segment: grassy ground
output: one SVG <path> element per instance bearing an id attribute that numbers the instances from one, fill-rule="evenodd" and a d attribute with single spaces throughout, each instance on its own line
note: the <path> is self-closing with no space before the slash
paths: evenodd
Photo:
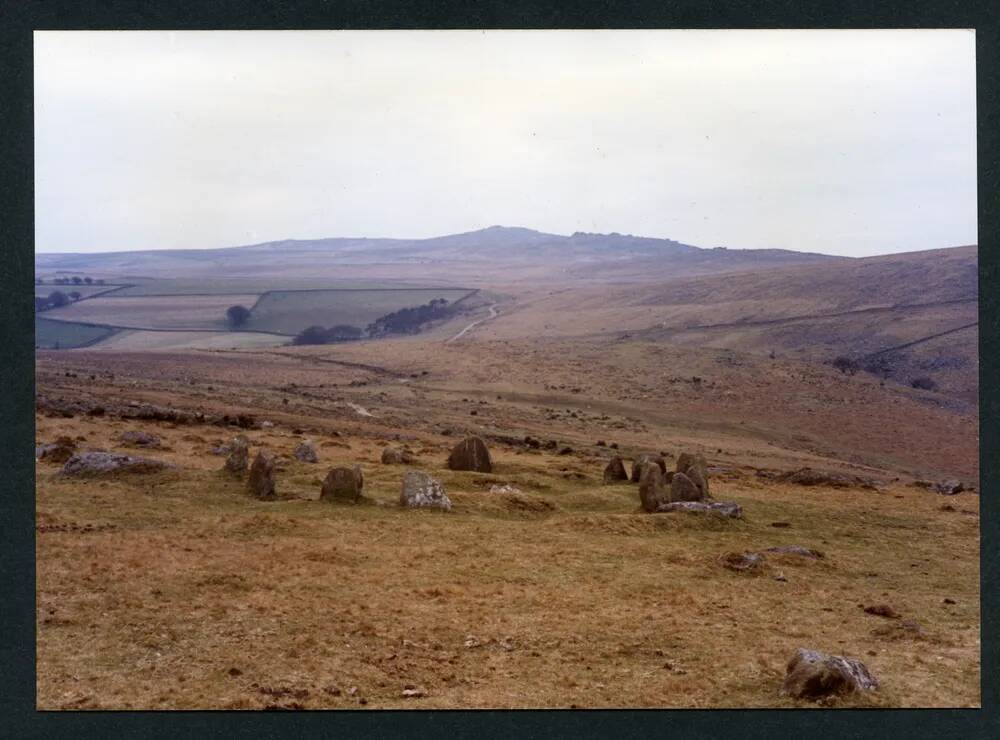
<path id="1" fill-rule="evenodd" d="M 744 505 L 745 521 L 638 513 L 636 487 L 600 485 L 600 468 L 590 459 L 495 449 L 496 474 L 457 473 L 441 469 L 450 439 L 415 444 L 419 466 L 442 479 L 456 506 L 451 514 L 395 508 L 403 468 L 378 465 L 379 441 L 362 436 L 316 436 L 320 464 L 290 462 L 277 481 L 284 500 L 267 504 L 246 498 L 241 484 L 218 471 L 223 460 L 207 453 L 223 429 L 142 424 L 162 436 L 169 449 L 151 454 L 182 466 L 164 474 L 84 481 L 59 478 L 54 465 L 40 462 L 38 474 L 38 707 L 45 709 L 113 708 L 660 707 L 796 706 L 777 695 L 785 663 L 799 645 L 861 658 L 883 684 L 877 694 L 839 701 L 850 706 L 977 706 L 979 702 L 978 498 L 968 494 L 947 498 L 898 484 L 883 492 L 797 488 L 762 481 L 745 470 L 712 477 L 714 496 Z M 331 464 L 362 463 L 369 497 L 387 505 L 345 506 L 317 502 L 319 482 Z M 38 419 L 41 439 L 68 432 L 86 445 L 113 449 L 118 433 L 134 426 L 112 419 Z M 763 576 L 745 576 L 720 567 L 719 554 L 794 543 L 824 551 L 822 561 L 773 555 Z M 289 456 L 300 437 L 281 427 L 250 432 L 252 443 Z M 921 627 L 918 635 L 858 607 L 885 602 Z M 491 483 L 513 483 L 522 494 L 489 494 Z M 410 684 L 425 691 L 423 698 L 401 697 Z"/>
<path id="2" fill-rule="evenodd" d="M 401 289 L 367 290 L 352 290 L 272 291 L 264 294 L 253 308 L 253 312 L 246 328 L 264 331 L 275 331 L 294 335 L 310 325 L 321 325 L 327 327 L 343 324 L 364 328 L 367 324 L 384 315 L 405 307 L 413 307 L 425 304 L 436 297 L 454 301 L 468 294 L 468 289 Z"/>
<path id="3" fill-rule="evenodd" d="M 113 334 L 114 330 L 105 327 L 73 322 L 55 321 L 35 316 L 35 346 L 43 348 L 55 348 L 66 349 L 88 345 L 98 341 Z"/>
<path id="4" fill-rule="evenodd" d="M 50 311 L 53 317 L 67 320 L 99 323 L 132 327 L 160 329 L 216 329 L 223 331 L 227 328 L 226 311 L 232 305 L 252 306 L 258 297 L 254 294 L 224 295 L 147 296 L 136 297 L 121 296 L 116 293 L 111 296 L 95 298 Z"/>

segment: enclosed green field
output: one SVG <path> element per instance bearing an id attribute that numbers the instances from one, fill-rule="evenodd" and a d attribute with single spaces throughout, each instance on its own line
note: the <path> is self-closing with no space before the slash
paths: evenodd
<path id="1" fill-rule="evenodd" d="M 441 288 L 420 288 L 416 289 L 359 289 L 296 291 L 272 291 L 262 295 L 252 310 L 251 318 L 246 327 L 251 330 L 279 332 L 294 335 L 312 324 L 327 327 L 344 324 L 363 328 L 379 317 L 400 309 L 425 304 L 438 297 L 454 302 L 474 292 L 467 289 Z"/>
<path id="2" fill-rule="evenodd" d="M 114 334 L 115 330 L 109 327 L 73 322 L 56 321 L 35 316 L 35 348 L 54 349 L 67 349 L 92 345 Z"/>
<path id="3" fill-rule="evenodd" d="M 79 292 L 82 297 L 86 297 L 105 292 L 112 291 L 117 291 L 115 285 L 75 285 L 71 284 L 67 285 L 44 284 L 34 286 L 35 290 L 34 295 L 37 297 L 46 297 L 55 291 L 59 291 L 67 295 L 71 292 Z"/>
<path id="4" fill-rule="evenodd" d="M 115 292 L 114 296 L 197 295 L 261 294 L 271 291 L 366 289 L 385 289 L 420 288 L 421 286 L 403 282 L 397 283 L 386 281 L 360 281 L 352 279 L 339 280 L 328 278 L 288 277 L 265 277 L 261 278 L 227 278 L 218 280 L 202 278 L 185 278 L 150 280 L 144 281 Z"/>

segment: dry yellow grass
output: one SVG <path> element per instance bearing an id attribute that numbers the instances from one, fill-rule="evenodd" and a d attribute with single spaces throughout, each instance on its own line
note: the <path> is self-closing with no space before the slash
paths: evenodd
<path id="1" fill-rule="evenodd" d="M 969 494 L 948 498 L 898 484 L 883 492 L 798 488 L 762 481 L 745 470 L 712 479 L 714 496 L 743 505 L 745 521 L 638 513 L 635 486 L 601 486 L 594 460 L 494 450 L 498 465 L 493 476 L 442 470 L 446 439 L 415 445 L 421 467 L 442 479 L 456 506 L 451 514 L 395 508 L 403 467 L 378 465 L 379 441 L 359 436 L 319 437 L 320 465 L 291 462 L 279 475 L 279 492 L 291 498 L 271 503 L 251 501 L 206 450 L 222 429 L 142 424 L 162 436 L 169 450 L 148 453 L 183 466 L 164 474 L 81 481 L 60 478 L 53 464 L 38 464 L 38 707 L 44 709 L 119 708 L 672 707 L 797 706 L 777 694 L 785 663 L 799 645 L 861 658 L 883 684 L 877 694 L 840 700 L 839 706 L 979 706 L 979 573 L 978 498 Z M 329 465 L 361 462 L 369 497 L 386 505 L 336 506 L 314 500 Z M 825 552 L 823 560 L 768 556 L 768 573 L 755 577 L 729 572 L 716 561 L 721 553 L 796 543 Z M 38 419 L 43 439 L 59 430 L 86 437 L 84 444 L 113 449 L 119 431 L 136 426 L 113 419 Z M 298 438 L 280 427 L 250 433 L 252 443 L 289 456 Z M 858 606 L 885 602 L 922 627 L 916 636 Z M 488 494 L 490 483 L 512 483 L 523 494 Z M 410 684 L 427 692 L 421 699 L 401 697 Z M 563 477 L 561 466 L 588 477 L 580 481 Z"/>

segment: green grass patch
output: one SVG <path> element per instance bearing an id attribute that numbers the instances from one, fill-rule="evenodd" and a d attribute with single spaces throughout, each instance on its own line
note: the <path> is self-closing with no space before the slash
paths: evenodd
<path id="1" fill-rule="evenodd" d="M 272 291 L 264 294 L 253 308 L 251 317 L 245 329 L 296 334 L 308 326 L 317 325 L 327 327 L 342 324 L 363 328 L 379 317 L 402 308 L 423 305 L 436 298 L 443 298 L 453 303 L 471 292 L 467 289 L 418 289 L 345 289 L 298 291 Z"/>
<path id="2" fill-rule="evenodd" d="M 108 327 L 91 324 L 50 320 L 35 316 L 35 347 L 45 349 L 66 349 L 90 346 L 114 334 L 115 330 Z"/>

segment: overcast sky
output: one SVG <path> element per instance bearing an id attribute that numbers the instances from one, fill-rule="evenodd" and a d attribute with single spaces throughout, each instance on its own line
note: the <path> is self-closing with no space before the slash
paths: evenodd
<path id="1" fill-rule="evenodd" d="M 340 236 L 427 237 L 503 224 L 567 234 L 580 230 L 666 237 L 700 246 L 775 247 L 855 256 L 976 243 L 975 33 L 948 31 L 171 32 L 37 32 L 35 36 L 36 250 L 79 251 L 218 247 L 280 239 Z"/>

